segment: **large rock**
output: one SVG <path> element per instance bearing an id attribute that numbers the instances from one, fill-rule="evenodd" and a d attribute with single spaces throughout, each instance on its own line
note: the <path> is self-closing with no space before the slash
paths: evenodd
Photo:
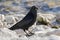
<path id="1" fill-rule="evenodd" d="M 52 14 L 42 14 L 38 13 L 37 21 L 39 21 L 39 23 L 43 23 L 48 24 L 54 21 L 55 21 L 55 19 L 56 15 Z"/>

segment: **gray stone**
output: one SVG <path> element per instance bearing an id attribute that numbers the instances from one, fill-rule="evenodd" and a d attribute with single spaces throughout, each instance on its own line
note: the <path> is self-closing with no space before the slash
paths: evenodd
<path id="1" fill-rule="evenodd" d="M 7 15 L 6 17 L 5 15 L 5 22 L 9 23 L 7 24 L 12 24 L 16 23 L 16 21 L 14 17 L 12 16 Z"/>

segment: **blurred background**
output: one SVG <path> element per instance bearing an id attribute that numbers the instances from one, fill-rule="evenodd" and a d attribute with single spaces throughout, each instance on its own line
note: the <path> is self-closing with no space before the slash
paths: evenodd
<path id="1" fill-rule="evenodd" d="M 18 12 L 22 13 L 21 12 L 23 12 L 27 10 L 28 11 L 30 9 L 30 7 L 34 5 L 37 6 L 39 8 L 39 11 L 38 12 L 46 13 L 46 12 L 60 13 L 60 0 L 0 0 L 0 14 L 7 14 L 11 12 L 19 13 Z M 23 9 L 21 10 L 21 9 Z M 22 11 L 22 10 L 24 10 Z M 18 12 L 17 12 L 18 11 Z"/>
<path id="2" fill-rule="evenodd" d="M 0 40 L 60 40 L 60 0 L 0 0 Z M 37 18 L 36 22 L 37 20 L 36 24 L 33 25 L 31 29 L 30 27 L 30 30 L 33 29 L 32 33 L 33 32 L 36 34 L 32 36 L 30 37 L 26 37 L 24 34 L 23 36 L 24 32 L 20 30 L 16 31 L 17 30 L 13 31 L 9 30 L 8 28 L 9 28 L 21 20 L 23 19 L 21 18 L 24 18 L 29 11 L 31 7 L 32 5 L 33 7 L 33 5 L 37 7 L 38 7 L 38 9 L 37 16 L 38 14 Z M 48 25 L 40 24 L 43 23 L 44 23 Z M 20 37 L 18 36 L 21 35 Z"/>

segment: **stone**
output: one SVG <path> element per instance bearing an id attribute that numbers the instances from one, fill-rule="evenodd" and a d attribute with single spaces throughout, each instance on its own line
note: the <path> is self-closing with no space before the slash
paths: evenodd
<path id="1" fill-rule="evenodd" d="M 4 27 L 3 26 L 3 23 L 0 21 L 0 28 Z"/>
<path id="2" fill-rule="evenodd" d="M 6 17 L 5 15 L 5 22 L 7 22 L 7 24 L 12 24 L 16 23 L 16 21 L 14 17 L 12 16 L 7 15 Z"/>
<path id="3" fill-rule="evenodd" d="M 43 14 L 39 13 L 37 19 L 38 22 L 42 23 L 49 24 L 54 21 L 55 21 L 56 15 L 52 14 Z"/>

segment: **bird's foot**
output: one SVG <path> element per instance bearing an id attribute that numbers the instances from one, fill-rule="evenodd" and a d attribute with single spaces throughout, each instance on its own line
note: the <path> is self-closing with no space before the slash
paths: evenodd
<path id="1" fill-rule="evenodd" d="M 28 37 L 34 35 L 34 33 L 30 33 L 25 35 Z"/>
<path id="2" fill-rule="evenodd" d="M 31 35 L 34 35 L 34 33 L 30 32 Z"/>

